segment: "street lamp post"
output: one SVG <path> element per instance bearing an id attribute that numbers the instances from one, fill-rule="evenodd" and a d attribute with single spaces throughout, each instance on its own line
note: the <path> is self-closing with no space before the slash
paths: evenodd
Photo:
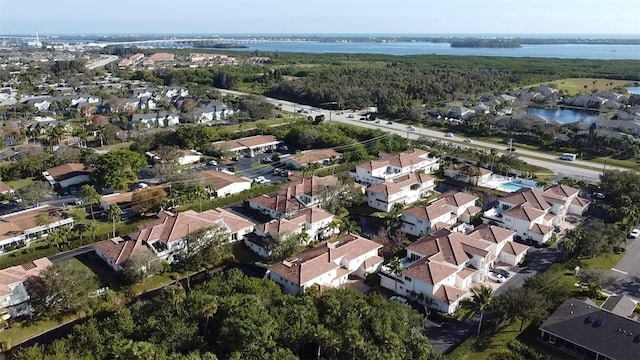
<path id="1" fill-rule="evenodd" d="M 329 122 L 331 122 L 332 113 L 332 109 L 333 105 L 337 105 L 339 103 L 335 101 L 331 101 L 331 102 L 322 103 L 319 105 L 329 105 Z"/>

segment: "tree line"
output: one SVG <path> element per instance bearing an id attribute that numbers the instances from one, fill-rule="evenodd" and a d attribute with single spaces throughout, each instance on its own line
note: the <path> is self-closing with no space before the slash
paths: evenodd
<path id="1" fill-rule="evenodd" d="M 13 360 L 52 359 L 68 358 L 79 359 L 299 359 L 441 359 L 441 355 L 433 352 L 426 338 L 421 334 L 422 316 L 407 306 L 388 300 L 377 294 L 364 295 L 351 289 L 336 289 L 321 293 L 312 290 L 303 295 L 296 296 L 284 295 L 273 281 L 245 277 L 239 270 L 232 270 L 189 292 L 179 285 L 166 287 L 162 295 L 150 299 L 144 304 L 139 302 L 122 309 L 102 320 L 92 319 L 81 325 L 76 325 L 68 337 L 56 340 L 48 346 L 36 345 L 22 349 L 13 355 Z"/>

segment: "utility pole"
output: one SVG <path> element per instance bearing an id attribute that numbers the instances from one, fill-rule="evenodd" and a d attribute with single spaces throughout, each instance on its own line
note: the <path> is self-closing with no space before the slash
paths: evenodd
<path id="1" fill-rule="evenodd" d="M 332 113 L 332 109 L 333 105 L 337 105 L 339 103 L 336 101 L 333 101 L 329 102 L 319 104 L 321 105 L 329 105 L 329 122 L 331 122 Z"/>

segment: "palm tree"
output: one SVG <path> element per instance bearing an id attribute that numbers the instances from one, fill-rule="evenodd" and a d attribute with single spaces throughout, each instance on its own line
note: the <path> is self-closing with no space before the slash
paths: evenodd
<path id="1" fill-rule="evenodd" d="M 352 221 L 347 218 L 343 218 L 340 222 L 340 234 L 354 234 L 359 235 L 361 231 L 361 229 L 355 221 Z"/>
<path id="2" fill-rule="evenodd" d="M 207 199 L 209 197 L 209 193 L 205 187 L 201 186 L 199 186 L 194 189 L 194 195 L 199 201 L 200 212 L 203 212 L 203 208 L 202 201 L 203 199 Z"/>
<path id="3" fill-rule="evenodd" d="M 398 285 L 398 279 L 399 279 L 403 269 L 402 260 L 398 257 L 393 257 L 389 262 L 386 267 L 398 278 L 395 282 L 395 292 L 398 293 L 397 287 Z"/>
<path id="4" fill-rule="evenodd" d="M 77 222 L 73 227 L 73 228 L 78 234 L 80 238 L 80 247 L 83 243 L 83 236 L 89 229 L 89 227 L 87 223 L 81 222 Z"/>
<path id="5" fill-rule="evenodd" d="M 404 208 L 404 203 L 395 203 L 390 211 L 385 214 L 388 229 L 390 235 L 394 230 L 398 228 L 400 224 L 400 216 Z"/>
<path id="6" fill-rule="evenodd" d="M 48 239 L 60 250 L 60 244 L 64 242 L 68 242 L 69 238 L 71 234 L 71 228 L 66 226 L 61 226 L 50 230 L 48 235 Z"/>
<path id="7" fill-rule="evenodd" d="M 462 317 L 465 319 L 469 319 L 475 317 L 476 315 L 480 315 L 477 334 L 478 337 L 480 334 L 484 313 L 490 308 L 492 301 L 492 289 L 484 284 L 479 287 L 475 287 L 471 289 L 472 297 L 463 299 L 460 303 L 461 310 L 463 311 Z"/>
<path id="8" fill-rule="evenodd" d="M 120 207 L 116 204 L 111 204 L 108 209 L 107 214 L 107 216 L 108 220 L 112 221 L 112 237 L 116 238 L 115 237 L 116 232 L 115 229 L 116 221 L 120 221 L 122 215 L 122 211 Z"/>

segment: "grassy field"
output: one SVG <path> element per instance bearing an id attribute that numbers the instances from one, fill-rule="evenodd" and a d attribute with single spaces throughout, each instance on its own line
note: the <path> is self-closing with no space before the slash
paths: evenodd
<path id="1" fill-rule="evenodd" d="M 11 181 L 7 181 L 6 183 L 14 189 L 19 189 L 32 183 L 33 182 L 33 178 L 28 178 L 24 179 L 15 180 Z"/>
<path id="2" fill-rule="evenodd" d="M 532 85 L 530 86 L 552 85 L 561 91 L 565 91 L 571 96 L 579 94 L 590 93 L 594 90 L 598 92 L 610 91 L 615 89 L 624 87 L 630 84 L 630 81 L 622 80 L 601 79 L 587 78 L 568 78 L 542 83 Z"/>

